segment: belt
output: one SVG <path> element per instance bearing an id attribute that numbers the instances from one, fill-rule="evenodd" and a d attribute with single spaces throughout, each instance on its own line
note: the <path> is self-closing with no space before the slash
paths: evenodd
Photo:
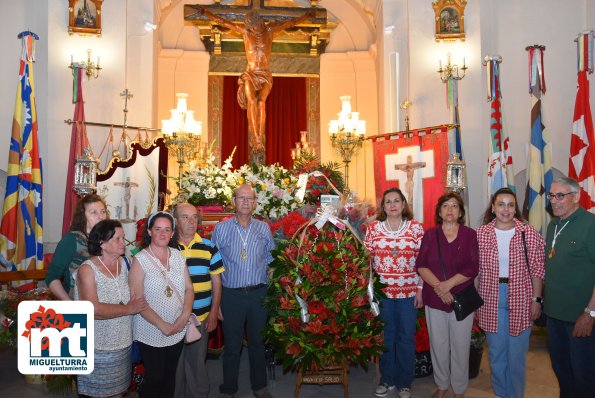
<path id="1" fill-rule="evenodd" d="M 257 285 L 246 286 L 244 287 L 231 288 L 232 290 L 246 292 L 260 289 L 266 287 L 266 284 L 259 284 Z"/>
<path id="2" fill-rule="evenodd" d="M 509 282 L 509 278 L 507 277 L 499 277 L 499 283 L 508 284 Z"/>

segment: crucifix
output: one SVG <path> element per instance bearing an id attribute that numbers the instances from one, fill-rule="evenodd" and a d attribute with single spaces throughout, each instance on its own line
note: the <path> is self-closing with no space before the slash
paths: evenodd
<path id="1" fill-rule="evenodd" d="M 400 147 L 397 152 L 385 156 L 386 181 L 398 181 L 401 188 L 418 221 L 423 222 L 423 212 L 424 204 L 422 179 L 434 177 L 434 155 L 432 150 L 422 151 L 419 146 L 413 146 L 409 147 Z"/>
<path id="2" fill-rule="evenodd" d="M 185 12 L 185 20 L 192 21 L 206 17 L 222 27 L 242 36 L 247 63 L 245 71 L 239 76 L 237 98 L 240 108 L 247 110 L 249 148 L 251 164 L 264 164 L 265 160 L 266 134 L 266 101 L 272 88 L 273 78 L 270 68 L 273 40 L 275 35 L 316 16 L 316 8 L 284 8 L 279 15 L 279 7 L 264 7 L 264 0 L 256 2 L 250 1 L 250 7 L 213 5 L 208 7 L 200 5 L 186 5 Z M 223 10 L 233 12 L 225 18 L 221 16 Z M 243 16 L 243 23 L 239 21 Z"/>

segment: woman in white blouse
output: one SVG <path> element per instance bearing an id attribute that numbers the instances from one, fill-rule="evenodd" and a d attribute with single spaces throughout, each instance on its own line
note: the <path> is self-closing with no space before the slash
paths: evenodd
<path id="1" fill-rule="evenodd" d="M 194 294 L 188 271 L 183 257 L 179 250 L 170 247 L 175 227 L 173 216 L 166 212 L 161 211 L 151 214 L 146 224 L 143 236 L 143 249 L 135 257 L 132 264 L 129 281 L 132 294 L 145 297 L 149 305 L 147 309 L 135 317 L 133 326 L 134 338 L 138 342 L 145 368 L 145 380 L 140 392 L 142 397 L 157 397 L 162 398 L 173 397 L 175 390 L 175 381 L 176 367 L 182 348 L 186 325 L 191 313 Z"/>

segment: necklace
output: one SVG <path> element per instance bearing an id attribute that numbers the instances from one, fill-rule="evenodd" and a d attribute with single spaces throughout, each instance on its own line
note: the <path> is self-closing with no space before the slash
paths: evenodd
<path id="1" fill-rule="evenodd" d="M 169 256 L 170 258 L 169 248 L 167 249 L 168 253 L 166 262 L 166 266 L 163 266 L 163 265 L 159 259 L 155 256 L 151 248 L 151 245 L 148 246 L 148 251 L 150 255 L 155 262 L 157 264 L 160 266 L 159 270 L 160 270 L 164 277 L 166 281 L 169 281 L 166 277 L 166 271 L 168 271 L 170 267 L 169 264 Z M 164 293 L 167 298 L 171 298 L 173 294 L 173 290 L 170 285 L 166 282 L 166 287 Z"/>
<path id="2" fill-rule="evenodd" d="M 555 225 L 554 235 L 552 241 L 552 245 L 550 250 L 548 254 L 548 256 L 550 259 L 554 257 L 555 255 L 555 246 L 557 237 L 560 235 L 563 230 L 568 224 L 570 221 L 569 219 L 562 227 L 559 232 L 558 230 L 557 232 L 557 226 L 559 225 Z"/>
<path id="3" fill-rule="evenodd" d="M 101 264 L 108 272 L 111 278 L 114 282 L 115 283 L 119 298 L 120 298 L 119 304 L 121 305 L 125 304 L 123 302 L 122 295 L 120 290 L 119 283 L 117 277 L 120 273 L 120 263 L 118 258 L 116 261 L 116 276 L 115 276 L 102 260 L 100 256 L 97 256 L 97 258 Z"/>
<path id="4" fill-rule="evenodd" d="M 385 229 L 387 229 L 390 234 L 400 235 L 404 230 L 407 226 L 407 221 L 404 222 L 403 218 L 401 218 L 401 219 L 398 226 L 396 230 L 393 230 L 392 226 L 390 224 L 390 220 L 389 222 L 388 218 L 384 221 L 385 223 Z M 395 245 L 392 252 L 392 253 L 395 258 L 398 254 L 398 250 L 397 245 L 398 245 L 398 241 L 399 240 L 395 239 Z"/>
<path id="5" fill-rule="evenodd" d="M 241 239 L 242 243 L 242 249 L 240 257 L 244 261 L 248 260 L 247 243 L 250 235 L 251 229 L 251 228 L 253 224 L 250 222 L 246 236 L 243 235 L 240 229 L 236 223 L 235 225 L 236 231 L 237 231 Z"/>

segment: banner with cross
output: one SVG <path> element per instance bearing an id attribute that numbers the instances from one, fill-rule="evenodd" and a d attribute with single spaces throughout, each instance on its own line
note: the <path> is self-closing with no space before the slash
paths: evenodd
<path id="1" fill-rule="evenodd" d="M 435 206 L 438 199 L 445 191 L 446 165 L 449 157 L 446 127 L 436 130 L 424 129 L 394 134 L 390 134 L 390 139 L 375 139 L 373 144 L 376 197 L 380 200 L 384 191 L 393 187 L 400 188 L 412 209 L 415 219 L 422 223 L 426 230 L 434 225 L 434 218 Z"/>

